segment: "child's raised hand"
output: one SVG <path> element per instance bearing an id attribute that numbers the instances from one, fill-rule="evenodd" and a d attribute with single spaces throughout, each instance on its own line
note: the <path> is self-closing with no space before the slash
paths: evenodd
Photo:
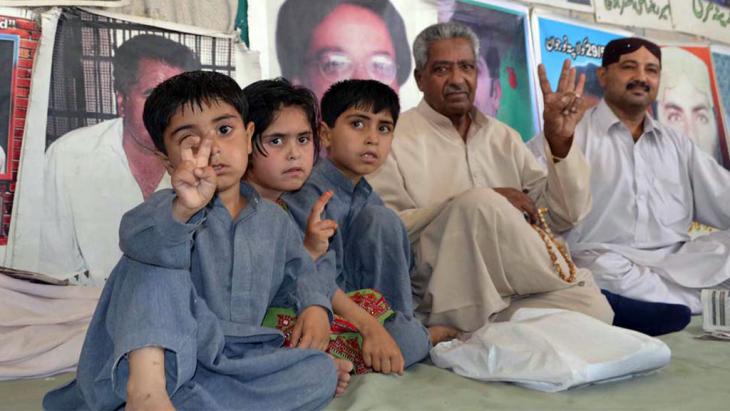
<path id="1" fill-rule="evenodd" d="M 366 330 L 360 329 L 363 336 L 363 358 L 366 365 L 374 370 L 385 374 L 395 373 L 402 375 L 404 371 L 404 359 L 398 346 L 386 329 L 380 323 L 375 323 Z"/>
<path id="2" fill-rule="evenodd" d="M 333 220 L 327 219 L 322 221 L 321 216 L 328 202 L 333 197 L 333 192 L 327 191 L 316 201 L 309 216 L 304 241 L 304 245 L 313 260 L 316 260 L 327 252 L 329 245 L 329 239 L 334 235 L 337 228 L 337 223 Z"/>
<path id="3" fill-rule="evenodd" d="M 179 222 L 187 222 L 194 214 L 205 206 L 212 198 L 215 193 L 217 185 L 217 177 L 214 170 L 210 165 L 210 156 L 213 142 L 212 138 L 202 138 L 195 136 L 184 139 L 180 146 L 181 161 L 174 170 L 171 176 L 171 183 L 177 196 L 173 204 L 173 215 Z M 198 146 L 197 152 L 193 153 L 193 148 Z"/>
<path id="4" fill-rule="evenodd" d="M 290 347 L 295 348 L 307 348 L 325 351 L 329 343 L 330 337 L 330 325 L 326 310 L 322 306 L 313 305 L 304 309 L 297 319 L 296 323 L 292 331 L 291 338 Z"/>

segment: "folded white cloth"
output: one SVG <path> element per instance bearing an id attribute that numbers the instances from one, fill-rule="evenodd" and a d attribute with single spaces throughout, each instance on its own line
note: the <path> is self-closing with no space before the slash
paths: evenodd
<path id="1" fill-rule="evenodd" d="M 88 325 L 97 304 L 101 289 L 89 287 L 47 285 L 28 282 L 0 274 L 0 380 L 23 378 L 35 378 L 75 370 Z"/>
<path id="2" fill-rule="evenodd" d="M 619 380 L 648 373 L 669 364 L 671 356 L 670 348 L 658 339 L 633 331 L 608 325 L 584 314 L 558 309 L 520 309 L 513 316 L 512 321 L 488 324 L 476 331 L 464 341 L 456 340 L 440 343 L 431 349 L 431 359 L 437 367 L 450 368 L 459 375 L 485 381 L 499 381 L 512 382 L 528 388 L 549 392 L 555 392 L 581 385 Z"/>

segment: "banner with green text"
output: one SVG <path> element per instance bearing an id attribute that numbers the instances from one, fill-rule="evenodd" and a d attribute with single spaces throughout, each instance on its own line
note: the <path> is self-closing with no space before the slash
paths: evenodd
<path id="1" fill-rule="evenodd" d="M 674 26 L 677 30 L 725 42 L 730 44 L 730 1 L 726 0 L 670 0 Z"/>
<path id="2" fill-rule="evenodd" d="M 594 3 L 596 20 L 600 22 L 610 23 L 625 26 L 629 26 L 667 30 L 672 30 L 672 15 L 669 0 L 596 0 Z"/>

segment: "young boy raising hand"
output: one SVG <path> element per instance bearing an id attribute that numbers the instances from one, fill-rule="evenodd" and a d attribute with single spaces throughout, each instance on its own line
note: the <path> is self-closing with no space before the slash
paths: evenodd
<path id="1" fill-rule="evenodd" d="M 235 82 L 225 75 L 209 72 L 186 72 L 159 84 L 145 103 L 144 122 L 159 151 L 168 158 L 172 167 L 173 190 L 161 190 L 126 215 L 120 228 L 121 245 L 125 254 L 108 279 L 91 323 L 83 347 L 76 380 L 46 395 L 44 409 L 181 409 L 317 409 L 326 405 L 335 393 L 345 389 L 352 365 L 316 350 L 282 348 L 283 335 L 276 330 L 259 326 L 270 304 L 295 307 L 302 318 L 300 347 L 321 348 L 327 344 L 331 311 L 328 296 L 290 218 L 275 205 L 261 200 L 254 188 L 240 181 L 246 169 L 253 126 L 246 124 L 247 104 Z"/>
<path id="2" fill-rule="evenodd" d="M 321 104 L 321 137 L 323 146 L 327 148 L 327 158 L 320 159 L 314 168 L 310 177 L 300 190 L 282 195 L 289 211 L 306 234 L 306 246 L 315 259 L 332 249 L 336 256 L 336 280 L 338 287 L 332 299 L 333 310 L 356 326 L 363 338 L 362 344 L 363 360 L 377 372 L 402 374 L 405 368 L 426 357 L 431 345 L 456 335 L 456 330 L 439 326 L 427 330 L 413 314 L 409 269 L 411 264 L 410 247 L 406 231 L 399 217 L 391 210 L 387 209 L 364 177 L 380 168 L 388 155 L 400 109 L 397 94 L 386 85 L 372 80 L 348 80 L 334 84 L 323 96 Z M 382 293 L 395 313 L 381 325 L 373 316 L 346 296 L 346 292 L 370 288 Z M 328 220 L 334 221 L 337 227 L 335 232 Z M 331 192 L 331 197 L 324 193 Z"/>

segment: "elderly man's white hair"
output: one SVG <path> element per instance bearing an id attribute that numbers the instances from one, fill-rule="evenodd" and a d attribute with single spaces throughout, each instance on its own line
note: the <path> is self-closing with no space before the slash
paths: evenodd
<path id="1" fill-rule="evenodd" d="M 451 21 L 453 22 L 437 23 L 426 28 L 414 39 L 413 50 L 416 70 L 420 71 L 424 69 L 428 60 L 428 52 L 431 45 L 437 41 L 458 38 L 464 38 L 471 42 L 475 58 L 478 56 L 479 46 L 479 40 L 475 33 L 466 25 Z"/>
<path id="2" fill-rule="evenodd" d="M 662 47 L 662 65 L 660 83 L 658 90 L 658 99 L 663 102 L 665 90 L 677 87 L 681 81 L 689 81 L 692 86 L 707 97 L 708 107 L 713 108 L 714 104 L 710 79 L 707 65 L 696 55 L 680 47 L 671 46 L 667 47 Z"/>

